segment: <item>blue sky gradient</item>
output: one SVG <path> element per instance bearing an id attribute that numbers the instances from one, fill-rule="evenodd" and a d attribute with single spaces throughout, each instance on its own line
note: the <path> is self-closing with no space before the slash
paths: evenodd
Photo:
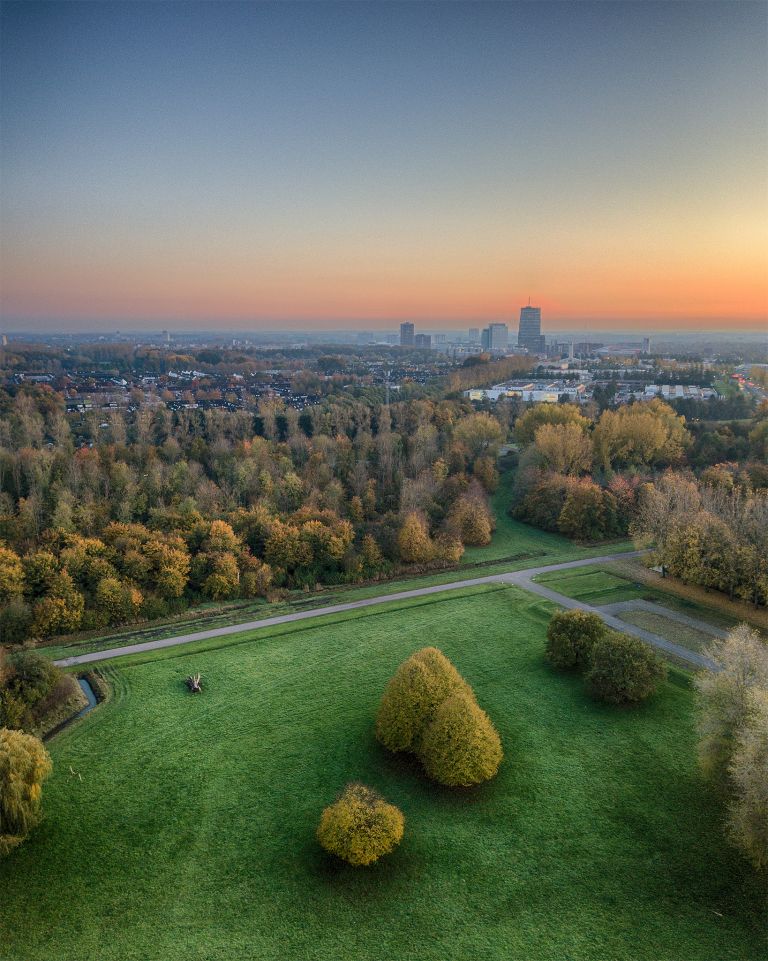
<path id="1" fill-rule="evenodd" d="M 293 4 L 140 3 L 7 3 L 1 8 L 2 322 L 42 327 L 101 319 L 141 325 L 334 325 L 412 317 L 426 324 L 502 318 L 533 294 L 552 320 L 716 326 L 728 315 L 752 327 L 766 321 L 768 174 L 766 5 L 761 3 Z"/>

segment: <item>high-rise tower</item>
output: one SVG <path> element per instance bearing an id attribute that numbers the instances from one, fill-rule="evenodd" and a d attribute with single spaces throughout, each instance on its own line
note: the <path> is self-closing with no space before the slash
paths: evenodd
<path id="1" fill-rule="evenodd" d="M 541 308 L 529 306 L 521 307 L 518 337 L 518 346 L 527 348 L 530 353 L 539 353 L 544 351 L 545 345 L 545 339 L 541 332 Z"/>

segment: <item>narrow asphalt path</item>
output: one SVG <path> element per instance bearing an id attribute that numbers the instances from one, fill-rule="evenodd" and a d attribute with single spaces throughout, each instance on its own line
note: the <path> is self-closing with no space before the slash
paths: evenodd
<path id="1" fill-rule="evenodd" d="M 566 608 L 577 608 L 597 613 L 609 626 L 638 637 L 698 667 L 712 667 L 711 662 L 701 656 L 642 629 L 626 623 L 599 609 L 567 597 L 534 582 L 532 578 L 542 573 L 586 566 L 624 558 L 638 556 L 639 552 L 614 554 L 531 568 L 525 570 L 465 579 L 444 584 L 420 588 L 294 613 L 135 644 L 122 646 L 64 658 L 55 662 L 58 666 L 65 667 L 81 665 L 133 654 L 138 654 L 191 643 L 323 616 L 371 607 L 391 602 L 426 596 L 491 583 L 512 584 L 544 597 Z"/>

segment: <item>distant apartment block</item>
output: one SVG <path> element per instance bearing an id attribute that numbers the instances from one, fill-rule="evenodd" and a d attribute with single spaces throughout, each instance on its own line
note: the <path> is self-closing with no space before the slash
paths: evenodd
<path id="1" fill-rule="evenodd" d="M 425 334 L 416 334 L 414 337 L 412 342 L 414 347 L 421 348 L 431 348 L 432 344 L 432 339 L 431 335 Z"/>
<path id="2" fill-rule="evenodd" d="M 492 323 L 482 331 L 481 342 L 483 349 L 492 351 L 497 350 L 506 350 L 508 346 L 508 328 L 506 324 L 502 323 Z"/>
<path id="3" fill-rule="evenodd" d="M 468 339 L 470 343 L 480 343 L 480 328 L 469 328 L 468 335 Z"/>
<path id="4" fill-rule="evenodd" d="M 414 333 L 415 329 L 413 323 L 400 323 L 400 346 L 414 346 Z"/>

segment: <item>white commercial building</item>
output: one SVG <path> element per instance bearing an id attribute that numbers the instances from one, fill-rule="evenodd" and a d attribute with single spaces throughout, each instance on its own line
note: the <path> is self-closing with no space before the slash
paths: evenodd
<path id="1" fill-rule="evenodd" d="M 561 397 L 565 395 L 570 401 L 580 402 L 585 399 L 585 384 L 568 382 L 511 382 L 484 389 L 477 388 L 464 391 L 464 396 L 473 401 L 489 400 L 495 402 L 502 398 L 517 398 L 527 402 L 558 403 Z"/>

